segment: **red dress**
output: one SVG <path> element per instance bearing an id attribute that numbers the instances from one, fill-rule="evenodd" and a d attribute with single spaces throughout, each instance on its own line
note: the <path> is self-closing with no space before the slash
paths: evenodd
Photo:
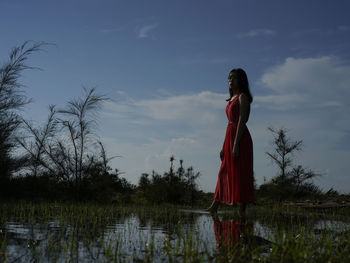
<path id="1" fill-rule="evenodd" d="M 224 157 L 219 170 L 218 179 L 214 196 L 214 200 L 231 205 L 237 203 L 254 203 L 254 188 L 253 183 L 254 179 L 253 170 L 253 145 L 250 133 L 246 125 L 243 125 L 244 130 L 239 145 L 239 154 L 236 161 L 233 157 L 233 149 L 235 137 L 238 125 L 239 115 L 239 93 L 233 100 L 228 102 L 226 109 L 226 113 L 228 121 L 223 149 L 224 153 Z M 248 118 L 249 118 L 250 108 L 249 106 Z"/>

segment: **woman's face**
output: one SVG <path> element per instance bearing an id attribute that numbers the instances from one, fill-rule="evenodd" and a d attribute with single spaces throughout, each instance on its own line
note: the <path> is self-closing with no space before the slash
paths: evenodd
<path id="1" fill-rule="evenodd" d="M 228 80 L 229 88 L 233 93 L 237 93 L 239 90 L 237 83 L 237 79 L 233 76 L 231 75 Z"/>

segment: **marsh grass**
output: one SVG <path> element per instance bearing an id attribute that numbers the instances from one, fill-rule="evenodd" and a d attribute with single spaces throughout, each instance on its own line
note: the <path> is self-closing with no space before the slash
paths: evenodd
<path id="1" fill-rule="evenodd" d="M 239 222 L 236 209 L 231 207 L 222 207 L 216 219 L 192 209 L 172 205 L 150 206 L 126 205 L 128 206 L 106 205 L 90 203 L 35 203 L 22 201 L 0 203 L 0 262 L 76 262 L 80 261 L 91 262 L 254 262 L 350 262 L 348 241 L 350 237 L 349 211 L 345 209 L 340 211 L 313 211 L 309 212 L 302 208 L 288 207 L 275 205 L 247 207 L 247 222 Z M 213 224 L 217 219 L 217 224 L 232 224 L 239 229 L 239 240 L 229 233 L 224 243 L 214 232 Z M 243 230 L 249 223 L 251 226 L 247 232 Z"/>

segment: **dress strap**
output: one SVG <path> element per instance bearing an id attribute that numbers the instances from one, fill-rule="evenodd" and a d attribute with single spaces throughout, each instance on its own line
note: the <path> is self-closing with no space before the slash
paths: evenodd
<path id="1" fill-rule="evenodd" d="M 242 93 L 240 93 L 237 95 L 236 96 L 234 99 L 229 101 L 229 102 L 233 102 L 231 101 L 235 100 L 240 97 Z M 232 97 L 231 96 L 231 98 L 232 98 Z"/>

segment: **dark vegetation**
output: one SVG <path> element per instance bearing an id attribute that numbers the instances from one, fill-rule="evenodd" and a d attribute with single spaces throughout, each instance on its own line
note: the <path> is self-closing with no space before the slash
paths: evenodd
<path id="1" fill-rule="evenodd" d="M 268 129 L 273 135 L 274 139 L 272 143 L 273 150 L 270 152 L 265 152 L 268 156 L 277 167 L 278 169 L 277 175 L 268 182 L 266 182 L 260 186 L 257 194 L 261 197 L 279 201 L 300 199 L 303 198 L 320 198 L 323 194 L 319 187 L 313 183 L 312 179 L 320 175 L 309 169 L 304 168 L 302 165 L 294 165 L 292 157 L 297 152 L 302 150 L 302 140 L 294 141 L 287 136 L 287 130 L 283 128 L 276 130 L 270 127 Z"/>
<path id="2" fill-rule="evenodd" d="M 106 203 L 125 203 L 156 204 L 169 203 L 185 205 L 208 204 L 212 197 L 212 193 L 205 193 L 198 189 L 196 181 L 201 175 L 191 167 L 183 167 L 183 159 L 179 163 L 179 167 L 174 167 L 174 156 L 170 157 L 170 169 L 162 175 L 153 170 L 152 174 L 142 173 L 137 186 L 122 178 L 118 169 L 113 170 L 109 165 L 110 159 L 121 156 L 107 157 L 105 149 L 95 132 L 97 114 L 103 103 L 110 99 L 102 95 L 97 94 L 94 88 L 88 89 L 84 87 L 84 94 L 82 98 L 69 100 L 65 108 L 59 108 L 55 105 L 49 105 L 49 113 L 46 121 L 41 127 L 21 117 L 20 110 L 27 104 L 31 102 L 22 92 L 23 85 L 19 81 L 22 71 L 30 69 L 39 69 L 26 64 L 29 54 L 40 51 L 47 43 L 32 43 L 27 41 L 22 45 L 13 49 L 10 53 L 9 60 L 0 67 L 0 199 L 56 200 L 65 201 L 94 201 Z M 273 150 L 266 153 L 278 168 L 278 174 L 270 181 L 263 184 L 258 188 L 255 184 L 257 200 L 291 200 L 303 198 L 318 198 L 330 196 L 339 196 L 337 192 L 332 189 L 325 194 L 312 182 L 313 178 L 320 175 L 300 165 L 294 165 L 292 161 L 293 154 L 301 149 L 302 141 L 293 141 L 287 137 L 285 129 L 276 130 L 269 128 L 274 137 Z"/>
<path id="3" fill-rule="evenodd" d="M 171 164 L 168 172 L 165 172 L 163 176 L 153 171 L 151 177 L 147 173 L 143 173 L 140 178 L 138 187 L 135 196 L 138 201 L 146 203 L 166 203 L 185 204 L 190 205 L 194 204 L 202 198 L 205 194 L 197 189 L 196 179 L 200 176 L 200 172 L 194 172 L 193 168 L 189 166 L 186 170 L 183 166 L 183 160 L 180 160 L 180 165 L 176 171 L 174 170 L 173 165 L 174 157 L 171 155 L 170 160 Z"/>

